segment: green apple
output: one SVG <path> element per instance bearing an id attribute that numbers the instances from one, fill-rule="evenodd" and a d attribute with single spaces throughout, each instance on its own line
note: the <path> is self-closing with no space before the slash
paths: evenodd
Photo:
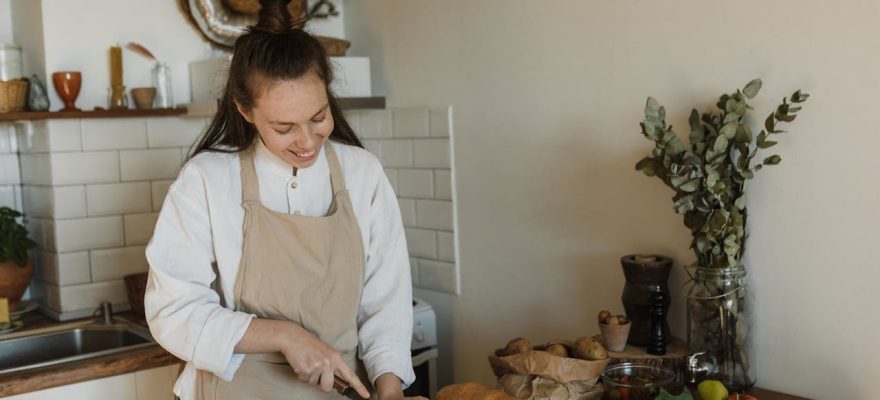
<path id="1" fill-rule="evenodd" d="M 697 390 L 699 396 L 701 400 L 728 400 L 728 392 L 724 385 L 719 380 L 705 380 L 698 385 Z"/>

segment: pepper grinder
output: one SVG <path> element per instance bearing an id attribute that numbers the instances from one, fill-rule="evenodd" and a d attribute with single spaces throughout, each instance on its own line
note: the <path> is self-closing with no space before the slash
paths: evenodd
<path id="1" fill-rule="evenodd" d="M 649 343 L 647 351 L 649 354 L 661 356 L 666 354 L 666 350 L 667 338 L 663 322 L 666 318 L 664 307 L 667 301 L 667 295 L 661 291 L 654 291 L 650 297 L 650 306 L 649 333 L 650 331 Z"/>

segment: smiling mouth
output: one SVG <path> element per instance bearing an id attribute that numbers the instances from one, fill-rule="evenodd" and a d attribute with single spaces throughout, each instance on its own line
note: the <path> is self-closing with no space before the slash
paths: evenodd
<path id="1" fill-rule="evenodd" d="M 298 152 L 290 150 L 287 151 L 289 151 L 298 157 L 303 158 L 309 158 L 313 157 L 316 153 L 315 149 L 312 150 L 304 152 Z"/>

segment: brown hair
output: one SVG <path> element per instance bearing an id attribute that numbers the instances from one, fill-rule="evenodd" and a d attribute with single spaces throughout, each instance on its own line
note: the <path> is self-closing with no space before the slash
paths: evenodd
<path id="1" fill-rule="evenodd" d="M 296 79 L 314 71 L 325 84 L 334 127 L 329 139 L 360 147 L 364 147 L 346 120 L 330 87 L 333 77 L 332 71 L 325 51 L 318 40 L 301 29 L 294 28 L 295 24 L 302 21 L 293 21 L 287 7 L 288 0 L 261 0 L 258 24 L 248 27 L 248 31 L 236 40 L 226 86 L 217 111 L 207 130 L 194 147 L 191 157 L 206 151 L 229 152 L 239 152 L 250 146 L 258 135 L 256 128 L 245 120 L 236 108 L 236 102 L 247 111 L 255 105 L 256 96 L 265 82 Z"/>

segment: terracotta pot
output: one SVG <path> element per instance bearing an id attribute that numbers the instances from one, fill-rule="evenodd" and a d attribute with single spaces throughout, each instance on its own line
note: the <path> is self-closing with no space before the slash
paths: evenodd
<path id="1" fill-rule="evenodd" d="M 140 87 L 131 89 L 131 93 L 135 104 L 137 109 L 152 109 L 156 94 L 156 88 L 152 87 Z"/>
<path id="2" fill-rule="evenodd" d="M 599 323 L 599 325 L 602 336 L 603 343 L 608 351 L 621 352 L 625 349 L 630 330 L 632 323 L 629 323 L 616 325 L 612 325 L 604 323 Z"/>
<path id="3" fill-rule="evenodd" d="M 10 305 L 17 303 L 27 289 L 33 275 L 33 266 L 31 260 L 29 259 L 26 266 L 22 267 L 10 260 L 0 263 L 0 297 L 6 297 L 9 301 Z"/>

